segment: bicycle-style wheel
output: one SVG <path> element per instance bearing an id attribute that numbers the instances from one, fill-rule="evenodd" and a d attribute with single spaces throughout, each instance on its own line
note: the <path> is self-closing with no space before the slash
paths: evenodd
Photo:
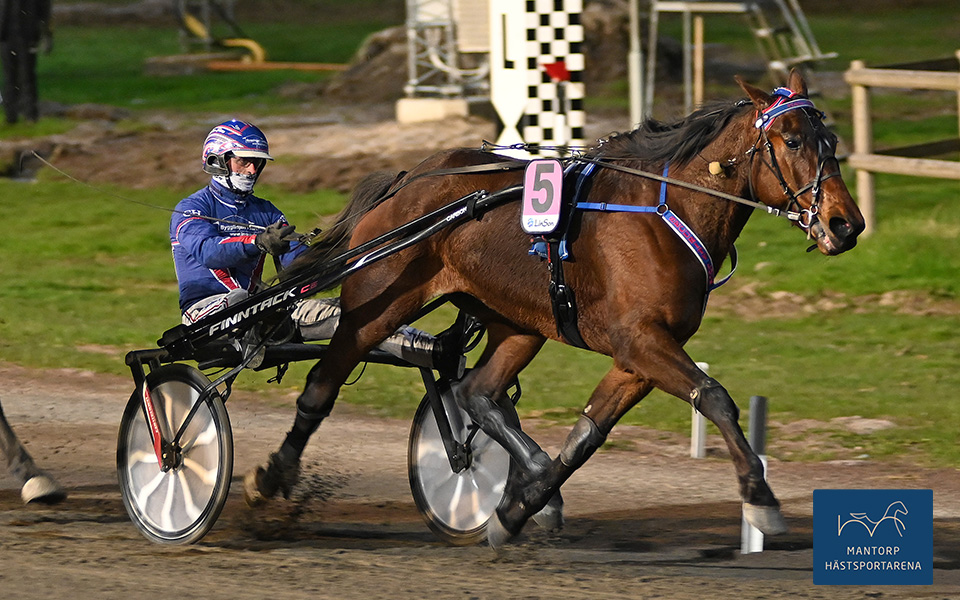
<path id="1" fill-rule="evenodd" d="M 469 446 L 467 467 L 456 473 L 450 465 L 434 412 L 428 397 L 424 397 L 414 417 L 408 448 L 408 472 L 411 489 L 417 507 L 430 529 L 441 539 L 450 544 L 460 546 L 478 544 L 486 539 L 486 524 L 501 501 L 511 466 L 510 456 L 505 449 L 477 428 L 466 413 L 457 406 L 450 392 L 441 395 L 454 438 L 463 443 L 476 429 Z"/>
<path id="2" fill-rule="evenodd" d="M 127 404 L 120 426 L 117 455 L 118 477 L 124 504 L 131 519 L 145 537 L 158 543 L 187 544 L 197 542 L 212 528 L 227 498 L 233 467 L 233 439 L 228 416 L 220 394 L 214 393 L 198 408 L 181 438 L 172 467 L 165 471 L 161 468 L 145 416 L 142 388 L 138 389 Z M 187 365 L 173 364 L 160 367 L 148 375 L 145 383 L 154 406 L 158 425 L 164 440 L 171 442 L 209 381 L 200 371 Z"/>

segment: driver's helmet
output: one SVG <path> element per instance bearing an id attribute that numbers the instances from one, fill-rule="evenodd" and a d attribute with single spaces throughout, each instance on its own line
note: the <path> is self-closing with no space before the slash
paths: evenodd
<path id="1" fill-rule="evenodd" d="M 212 129 L 205 140 L 202 153 L 203 169 L 206 173 L 216 176 L 231 176 L 228 162 L 230 156 L 265 159 L 258 164 L 257 175 L 262 170 L 266 160 L 273 160 L 269 153 L 268 142 L 262 131 L 254 125 L 235 119 L 220 124 Z"/>

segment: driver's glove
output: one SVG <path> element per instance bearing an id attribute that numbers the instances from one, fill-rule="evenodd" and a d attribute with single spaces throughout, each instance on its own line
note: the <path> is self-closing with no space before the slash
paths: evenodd
<path id="1" fill-rule="evenodd" d="M 296 237 L 295 226 L 291 225 L 286 225 L 281 220 L 266 227 L 264 231 L 256 235 L 255 240 L 255 245 L 262 251 L 275 256 L 281 255 L 289 251 L 290 245 L 290 241 Z"/>

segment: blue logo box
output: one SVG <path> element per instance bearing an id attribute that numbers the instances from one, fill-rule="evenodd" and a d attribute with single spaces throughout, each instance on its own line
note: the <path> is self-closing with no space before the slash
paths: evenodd
<path id="1" fill-rule="evenodd" d="M 874 490 L 870 489 L 820 489 L 813 492 L 813 582 L 818 585 L 929 585 L 933 583 L 933 492 L 929 489 Z"/>

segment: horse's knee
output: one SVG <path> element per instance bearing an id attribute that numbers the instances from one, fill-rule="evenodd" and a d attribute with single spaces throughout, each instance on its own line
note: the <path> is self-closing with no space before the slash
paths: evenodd
<path id="1" fill-rule="evenodd" d="M 689 396 L 692 406 L 711 421 L 738 421 L 740 412 L 738 407 L 723 386 L 713 378 L 708 377 L 699 385 L 692 390 Z"/>
<path id="2" fill-rule="evenodd" d="M 566 467 L 579 467 L 603 444 L 606 438 L 606 434 L 602 433 L 594 421 L 586 415 L 581 415 L 577 423 L 568 435 L 560 452 L 559 458 Z"/>

